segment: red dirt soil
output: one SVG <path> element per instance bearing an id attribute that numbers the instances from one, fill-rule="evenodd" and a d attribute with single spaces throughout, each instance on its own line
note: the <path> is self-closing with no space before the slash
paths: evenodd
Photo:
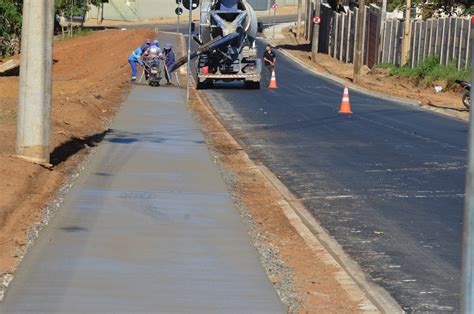
<path id="1" fill-rule="evenodd" d="M 19 264 L 18 248 L 26 245 L 28 233 L 31 227 L 40 221 L 43 210 L 67 177 L 87 153 L 88 147 L 93 146 L 100 140 L 109 120 L 114 114 L 129 89 L 130 70 L 127 61 L 129 54 L 147 38 L 152 38 L 156 35 L 149 30 L 131 31 L 107 30 L 97 32 L 91 35 L 56 42 L 54 48 L 51 163 L 55 166 L 51 170 L 25 161 L 13 156 L 15 148 L 18 84 L 18 77 L 0 77 L 0 266 L 0 275 L 13 272 Z"/>

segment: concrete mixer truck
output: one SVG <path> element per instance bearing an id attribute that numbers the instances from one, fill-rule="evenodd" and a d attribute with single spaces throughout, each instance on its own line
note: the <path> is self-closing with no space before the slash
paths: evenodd
<path id="1" fill-rule="evenodd" d="M 197 85 L 197 89 L 212 88 L 214 81 L 242 81 L 245 87 L 251 89 L 260 89 L 261 69 L 261 61 L 258 56 L 256 47 L 257 21 L 255 12 L 246 0 L 211 0 L 211 2 L 203 3 L 201 8 L 199 32 L 192 37 L 200 46 L 190 57 L 195 58 Z M 184 57 L 177 61 L 172 70 L 175 70 L 187 61 Z"/>

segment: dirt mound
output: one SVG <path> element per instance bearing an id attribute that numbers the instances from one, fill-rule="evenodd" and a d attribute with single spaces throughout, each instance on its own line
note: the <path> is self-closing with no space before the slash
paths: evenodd
<path id="1" fill-rule="evenodd" d="M 85 154 L 87 148 L 93 145 L 102 138 L 107 122 L 115 113 L 118 106 L 129 89 L 130 70 L 127 61 L 129 54 L 147 38 L 153 38 L 154 32 L 145 30 L 135 31 L 105 30 L 86 36 L 56 42 L 54 49 L 53 83 L 52 130 L 51 162 L 55 165 L 53 169 L 49 170 L 37 165 L 29 163 L 12 156 L 15 151 L 15 145 L 18 89 L 18 77 L 0 77 L 0 236 L 0 275 L 14 270 L 18 264 L 18 249 L 26 244 L 29 228 L 40 220 L 44 207 L 52 198 L 60 185 Z"/>

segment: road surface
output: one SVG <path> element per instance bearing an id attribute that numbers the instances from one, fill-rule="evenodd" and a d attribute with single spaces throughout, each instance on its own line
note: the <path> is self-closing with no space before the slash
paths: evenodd
<path id="1" fill-rule="evenodd" d="M 22 263 L 4 302 L 0 304 L 0 313 L 270 313 L 284 313 L 284 308 L 263 269 L 256 250 L 251 244 L 242 221 L 210 155 L 201 133 L 184 103 L 181 89 L 164 87 L 156 88 L 140 86 L 134 88 L 90 164 L 66 199 L 63 206 Z"/>
<path id="2" fill-rule="evenodd" d="M 466 168 L 467 123 L 409 106 L 350 91 L 353 117 L 344 117 L 337 114 L 344 87 L 313 74 L 277 53 L 277 90 L 263 89 L 259 91 L 243 90 L 236 84 L 217 84 L 216 89 L 205 91 L 214 108 L 234 135 L 246 144 L 251 157 L 267 165 L 299 199 L 376 283 L 381 284 L 407 311 L 459 311 L 464 184 Z"/>

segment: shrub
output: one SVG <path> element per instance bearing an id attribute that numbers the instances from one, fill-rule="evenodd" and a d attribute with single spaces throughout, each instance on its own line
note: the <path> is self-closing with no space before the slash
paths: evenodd
<path id="1" fill-rule="evenodd" d="M 469 81 L 471 74 L 471 70 L 470 68 L 458 70 L 455 61 L 447 65 L 448 66 L 440 64 L 440 59 L 436 56 L 430 56 L 425 59 L 423 63 L 413 68 L 408 66 L 398 67 L 392 64 L 380 64 L 376 67 L 391 69 L 389 75 L 405 77 L 415 77 L 419 79 L 421 84 L 428 87 L 433 81 L 440 80 L 446 80 L 448 87 L 453 86 L 458 79 Z"/>

